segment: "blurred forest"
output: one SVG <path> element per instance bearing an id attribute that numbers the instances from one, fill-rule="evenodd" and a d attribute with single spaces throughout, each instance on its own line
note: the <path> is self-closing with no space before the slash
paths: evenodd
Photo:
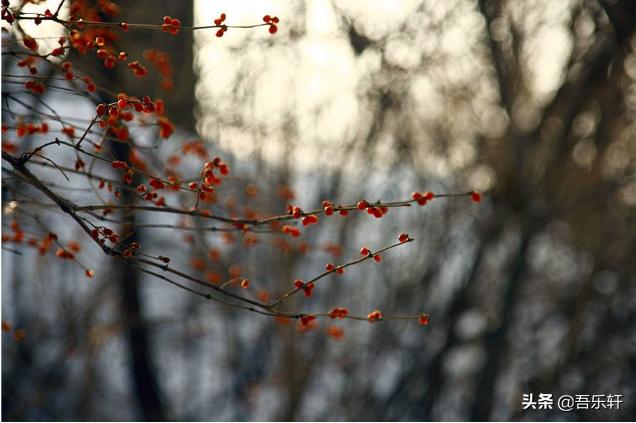
<path id="1" fill-rule="evenodd" d="M 332 322 L 318 319 L 319 328 L 300 334 L 295 324 L 212 304 L 103 256 L 97 248 L 86 243 L 85 262 L 95 263 L 96 277 L 88 281 L 74 266 L 28 251 L 2 250 L 2 320 L 27 331 L 21 343 L 5 332 L 2 338 L 2 415 L 5 420 L 583 420 L 635 420 L 636 373 L 636 2 L 624 0 L 471 0 L 372 2 L 297 0 L 250 7 L 245 16 L 227 15 L 234 23 L 251 22 L 270 12 L 282 18 L 276 37 L 247 32 L 218 39 L 210 32 L 185 32 L 174 38 L 159 31 L 138 31 L 121 37 L 117 45 L 134 57 L 153 47 L 169 54 L 175 89 L 160 92 L 155 73 L 140 82 L 123 66 L 107 72 L 92 55 L 74 57 L 74 64 L 114 90 L 165 98 L 168 116 L 179 126 L 174 136 L 157 148 L 140 149 L 158 167 L 185 142 L 202 138 L 209 150 L 229 163 L 235 177 L 220 194 L 227 207 L 245 204 L 269 214 L 284 213 L 287 202 L 313 207 L 325 199 L 343 202 L 402 199 L 417 190 L 449 192 L 483 191 L 485 199 L 477 206 L 465 198 L 434 201 L 425 207 L 397 208 L 380 220 L 362 214 L 322 220 L 299 240 L 266 233 L 240 235 L 151 227 L 178 218 L 148 213 L 120 214 L 146 244 L 180 262 L 206 261 L 193 271 L 226 273 L 232 266 L 252 280 L 253 289 L 281 293 L 296 278 L 308 278 L 322 271 L 326 262 L 355 258 L 361 245 L 383 246 L 405 231 L 416 241 L 384 256 L 381 265 L 367 262 L 325 282 L 312 298 L 295 298 L 288 306 L 318 311 L 341 305 L 363 314 L 377 308 L 392 314 L 430 312 L 432 323 L 424 328 L 412 322 L 339 322 L 344 338 L 330 336 L 325 330 Z M 164 15 L 178 16 L 186 26 L 210 21 L 226 7 L 224 2 L 122 0 L 116 21 L 160 22 Z M 621 410 L 522 410 L 523 394 L 623 394 Z M 53 89 L 43 99 L 60 114 L 90 119 L 99 98 L 84 95 L 70 101 Z M 3 161 L 3 232 L 10 222 L 8 202 L 44 197 L 5 174 Z M 68 238 L 85 236 L 65 216 L 34 204 L 31 209 Z M 3 123 L 11 121 L 4 108 L 16 58 L 3 52 Z M 3 33 L 3 48 L 18 48 L 13 33 Z M 132 137 L 143 146 L 148 132 L 131 130 Z M 31 97 L 24 97 L 33 112 L 44 108 Z M 127 158 L 130 146 L 119 144 L 115 153 Z M 50 180 L 64 183 L 58 172 L 49 170 Z M 220 250 L 219 257 L 209 257 L 211 247 Z M 327 21 L 329 31 L 315 30 Z"/>

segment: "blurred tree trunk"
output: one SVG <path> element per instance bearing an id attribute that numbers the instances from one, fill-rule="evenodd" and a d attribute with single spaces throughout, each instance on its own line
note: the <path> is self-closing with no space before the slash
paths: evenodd
<path id="1" fill-rule="evenodd" d="M 166 113 L 175 124 L 189 130 L 194 128 L 194 103 L 193 42 L 192 32 L 184 31 L 175 37 L 158 30 L 131 30 L 126 33 L 116 30 L 123 35 L 115 43 L 118 49 L 127 53 L 129 60 L 138 60 L 149 69 L 149 76 L 139 80 L 127 66 L 119 64 L 112 70 L 108 70 L 100 63 L 91 62 L 86 68 L 99 70 L 99 75 L 91 75 L 98 85 L 107 86 L 114 91 L 140 97 L 147 95 L 154 99 L 162 98 L 176 109 L 167 108 Z M 140 418 L 147 421 L 168 420 L 169 416 L 152 359 L 152 334 L 146 324 L 143 311 L 144 297 L 139 285 L 140 273 L 115 262 L 113 272 L 117 276 L 121 297 L 121 317 L 130 356 L 129 369 L 132 391 L 139 406 Z M 191 1 L 165 2 L 158 8 L 154 0 L 125 0 L 118 2 L 120 13 L 114 17 L 102 16 L 104 21 L 123 21 L 131 23 L 161 23 L 164 15 L 180 18 L 183 26 L 193 26 L 193 5 Z M 171 68 L 170 76 L 175 84 L 172 90 L 160 88 L 164 77 L 153 65 L 143 58 L 143 53 L 147 48 L 166 54 Z M 131 151 L 130 144 L 113 142 L 112 151 L 117 160 L 128 161 Z M 137 217 L 132 213 L 127 219 L 127 224 L 120 233 L 125 234 L 135 227 Z M 143 245 L 143 234 L 137 230 L 126 242 L 136 241 Z M 134 202 L 133 194 L 123 190 L 121 200 L 125 204 Z M 103 102 L 113 102 L 110 97 Z M 78 60 L 88 60 L 82 56 Z"/>

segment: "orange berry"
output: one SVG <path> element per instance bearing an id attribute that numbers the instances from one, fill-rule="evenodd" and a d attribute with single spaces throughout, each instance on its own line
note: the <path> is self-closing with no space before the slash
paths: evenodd
<path id="1" fill-rule="evenodd" d="M 382 319 L 382 313 L 378 310 L 376 310 L 368 314 L 367 319 L 370 323 L 373 323 L 378 321 Z"/>
<path id="2" fill-rule="evenodd" d="M 329 312 L 329 317 L 332 319 L 337 319 L 335 318 L 344 319 L 348 314 L 348 310 L 345 308 L 340 308 L 336 307 Z"/>
<path id="3" fill-rule="evenodd" d="M 342 328 L 335 326 L 331 326 L 327 328 L 327 333 L 333 340 L 337 341 L 341 341 L 344 337 L 344 331 Z"/>

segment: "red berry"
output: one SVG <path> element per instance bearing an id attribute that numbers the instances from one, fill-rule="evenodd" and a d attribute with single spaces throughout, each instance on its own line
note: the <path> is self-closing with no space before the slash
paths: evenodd
<path id="1" fill-rule="evenodd" d="M 294 285 L 297 289 L 301 289 L 304 285 L 304 282 L 302 280 L 298 279 L 294 281 Z"/>
<path id="2" fill-rule="evenodd" d="M 275 34 L 277 32 L 278 28 L 276 25 L 272 24 L 271 24 L 269 28 L 269 33 L 271 34 Z"/>
<path id="3" fill-rule="evenodd" d="M 369 207 L 369 203 L 367 201 L 363 200 L 362 200 L 357 203 L 357 207 L 359 210 L 363 210 L 368 208 Z"/>
<path id="4" fill-rule="evenodd" d="M 302 326 L 306 326 L 310 324 L 310 322 L 311 322 L 316 319 L 316 316 L 312 315 L 305 315 L 301 317 L 300 320 Z"/>
<path id="5" fill-rule="evenodd" d="M 422 193 L 418 192 L 413 192 L 411 196 L 412 199 L 417 201 L 418 200 L 423 197 Z"/>
<path id="6" fill-rule="evenodd" d="M 131 170 L 124 174 L 123 179 L 126 184 L 131 185 L 133 181 L 133 172 L 131 168 Z"/>
<path id="7" fill-rule="evenodd" d="M 370 249 L 366 247 L 362 247 L 360 251 L 360 254 L 364 256 L 367 256 L 371 254 Z"/>
<path id="8" fill-rule="evenodd" d="M 418 322 L 419 324 L 424 326 L 429 324 L 429 315 L 427 314 L 421 313 L 418 319 Z"/>
<path id="9" fill-rule="evenodd" d="M 328 263 L 325 268 L 327 272 L 328 271 L 330 272 L 334 271 L 335 267 L 333 263 Z"/>
<path id="10" fill-rule="evenodd" d="M 165 188 L 165 185 L 161 180 L 157 179 L 152 179 L 149 181 L 149 185 L 155 189 L 158 190 Z"/>
<path id="11" fill-rule="evenodd" d="M 313 215 L 309 215 L 303 218 L 302 223 L 305 227 L 306 226 L 317 223 L 318 222 L 318 218 L 317 216 L 312 214 Z"/>
<path id="12" fill-rule="evenodd" d="M 404 242 L 405 242 L 409 239 L 409 235 L 405 233 L 403 233 L 399 235 L 399 241 L 403 243 Z"/>
<path id="13" fill-rule="evenodd" d="M 306 284 L 303 287 L 304 295 L 308 297 L 312 296 L 312 292 L 314 288 L 314 282 Z"/>
<path id="14" fill-rule="evenodd" d="M 478 203 L 481 201 L 482 197 L 482 196 L 479 192 L 473 191 L 471 194 L 471 198 L 473 202 Z"/>
<path id="15" fill-rule="evenodd" d="M 36 40 L 31 37 L 27 35 L 23 37 L 23 42 L 25 46 L 26 47 L 31 50 L 37 50 L 38 46 L 38 44 Z"/>
<path id="16" fill-rule="evenodd" d="M 383 217 L 383 213 L 380 208 L 374 207 L 372 209 L 371 207 L 371 212 L 375 218 L 379 218 Z"/>
<path id="17" fill-rule="evenodd" d="M 324 207 L 324 211 L 325 215 L 329 216 L 333 215 L 333 207 L 331 205 L 327 205 L 329 206 Z"/>
<path id="18" fill-rule="evenodd" d="M 373 257 L 374 260 L 379 263 L 380 261 L 381 263 L 382 258 L 380 254 L 375 254 Z"/>

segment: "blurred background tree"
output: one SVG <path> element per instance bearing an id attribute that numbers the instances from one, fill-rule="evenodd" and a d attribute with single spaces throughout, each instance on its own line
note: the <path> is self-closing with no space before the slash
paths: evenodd
<path id="1" fill-rule="evenodd" d="M 122 21 L 158 22 L 164 14 L 206 25 L 223 10 L 233 22 L 252 22 L 273 11 L 283 22 L 276 38 L 255 32 L 228 32 L 221 40 L 204 31 L 177 37 L 151 32 L 122 38 L 122 49 L 138 56 L 150 47 L 167 52 L 174 69 L 174 89 L 164 92 L 169 115 L 179 126 L 176 144 L 200 137 L 228 161 L 239 177 L 221 195 L 225 204 L 242 204 L 274 214 L 284 212 L 284 204 L 318 205 L 320 201 L 393 200 L 413 191 L 462 192 L 474 189 L 488 193 L 479 207 L 461 199 L 393 211 L 379 221 L 366 215 L 325 219 L 299 241 L 263 233 L 234 237 L 194 230 L 192 243 L 179 244 L 182 233 L 171 229 L 144 230 L 145 240 L 185 262 L 205 261 L 201 274 L 238 272 L 251 278 L 253 289 L 277 294 L 295 278 L 308 278 L 321 271 L 326 262 L 355 257 L 361 245 L 380 246 L 403 230 L 416 238 L 416 243 L 386 256 L 381 265 L 365 264 L 325 283 L 312 299 L 298 298 L 290 305 L 316 310 L 342 305 L 363 314 L 377 307 L 388 313 L 427 311 L 432 323 L 424 329 L 410 322 L 375 325 L 346 321 L 343 339 L 323 320 L 317 329 L 300 334 L 294 325 L 210 304 L 140 275 L 134 300 L 112 285 L 129 286 L 130 271 L 104 270 L 113 265 L 103 258 L 95 282 L 66 275 L 66 265 L 52 264 L 47 281 L 38 276 L 51 261 L 3 251 L 3 319 L 28 331 L 22 342 L 3 337 L 3 415 L 9 419 L 352 420 L 562 420 L 634 420 L 636 263 L 635 205 L 636 5 L 628 1 L 591 0 L 547 1 L 474 0 L 381 2 L 303 1 L 244 4 L 193 2 L 128 1 L 118 2 Z M 581 394 L 623 394 L 621 410 L 521 410 L 522 393 Z M 157 86 L 157 79 L 142 87 L 122 73 L 108 73 L 108 84 L 141 93 Z M 155 390 L 148 395 L 134 370 L 144 369 Z M 136 317 L 119 312 L 128 302 Z M 155 223 L 141 214 L 138 224 Z"/>

